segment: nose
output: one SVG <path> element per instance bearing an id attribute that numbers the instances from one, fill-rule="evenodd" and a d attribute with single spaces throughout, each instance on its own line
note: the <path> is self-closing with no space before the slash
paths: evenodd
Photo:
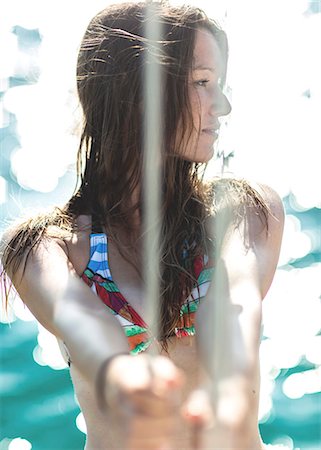
<path id="1" fill-rule="evenodd" d="M 221 90 L 213 95 L 211 108 L 210 113 L 211 115 L 216 116 L 223 116 L 227 115 L 231 112 L 232 108 L 230 103 L 228 99 L 224 93 Z"/>

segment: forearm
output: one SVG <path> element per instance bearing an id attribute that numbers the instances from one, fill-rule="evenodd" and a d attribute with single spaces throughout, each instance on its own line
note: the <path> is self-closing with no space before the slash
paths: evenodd
<path id="1" fill-rule="evenodd" d="M 211 394 L 215 419 L 215 430 L 212 435 L 217 442 L 218 448 L 244 449 L 261 448 L 250 446 L 252 442 L 259 442 L 259 436 L 257 423 L 258 413 L 260 376 L 259 371 L 259 351 L 261 316 L 261 301 L 260 294 L 254 284 L 248 283 L 239 283 L 235 286 L 229 286 L 227 275 L 222 266 L 219 271 L 222 277 L 219 284 L 220 290 L 216 289 L 213 297 L 208 297 L 198 312 L 197 323 L 197 340 L 202 358 L 207 389 Z M 215 297 L 216 303 L 210 300 Z"/>
<path id="2" fill-rule="evenodd" d="M 15 274 L 10 274 L 14 284 L 20 296 L 39 322 L 59 339 L 65 343 L 70 354 L 73 365 L 91 382 L 95 382 L 99 369 L 105 360 L 117 353 L 128 352 L 128 345 L 121 326 L 109 312 L 103 303 L 79 277 L 70 264 L 61 247 L 51 241 L 39 246 L 36 252 L 31 254 L 23 271 L 24 263 Z"/>
<path id="3" fill-rule="evenodd" d="M 71 306 L 65 309 L 63 316 L 56 323 L 57 330 L 59 337 L 65 344 L 69 352 L 72 365 L 76 367 L 88 381 L 95 384 L 100 369 L 105 361 L 116 354 L 121 353 L 129 353 L 128 344 L 120 325 L 108 311 L 102 311 L 102 313 L 83 311 Z"/>
<path id="4" fill-rule="evenodd" d="M 255 377 L 257 366 L 260 340 L 261 322 L 261 298 L 257 290 L 246 284 L 230 289 L 227 284 L 221 283 L 219 292 L 216 288 L 214 293 L 210 292 L 199 308 L 196 321 L 197 331 L 196 338 L 203 365 L 211 379 L 218 378 L 228 378 L 235 375 L 241 375 L 247 377 Z"/>

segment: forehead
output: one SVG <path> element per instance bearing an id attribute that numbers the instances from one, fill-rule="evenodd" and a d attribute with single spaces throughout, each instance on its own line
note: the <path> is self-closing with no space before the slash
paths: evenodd
<path id="1" fill-rule="evenodd" d="M 214 70 L 216 72 L 222 73 L 223 69 L 223 61 L 221 51 L 215 38 L 211 32 L 205 29 L 200 29 L 196 31 L 195 44 L 193 55 L 193 70 L 200 70 L 203 68 Z"/>

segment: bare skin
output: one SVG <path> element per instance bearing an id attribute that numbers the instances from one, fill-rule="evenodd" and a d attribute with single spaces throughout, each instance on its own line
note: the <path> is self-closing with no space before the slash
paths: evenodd
<path id="1" fill-rule="evenodd" d="M 182 373 L 173 370 L 173 366 L 165 366 L 164 377 L 168 376 L 171 381 L 168 387 L 171 392 L 180 389 L 175 393 L 177 396 L 172 407 L 177 410 L 178 405 L 187 399 L 188 395 L 198 385 L 199 375 L 199 364 L 196 345 L 194 337 L 185 337 L 181 339 L 174 337 L 170 340 L 168 356 L 160 350 L 160 354 L 168 357 Z M 89 432 L 87 441 L 86 450 L 101 448 L 108 442 L 112 448 L 117 448 L 118 435 L 114 438 L 115 429 L 98 425 L 97 417 L 102 416 L 102 424 L 108 419 L 103 419 L 103 415 L 97 410 L 97 405 L 94 399 L 95 395 L 94 387 L 84 379 L 79 371 L 72 365 L 71 373 L 77 396 L 85 416 Z M 142 282 L 136 270 L 120 254 L 113 242 L 109 239 L 109 259 L 112 276 L 115 282 L 124 296 L 139 314 L 144 318 L 145 305 Z M 68 252 L 69 258 L 79 276 L 83 273 L 89 260 L 89 231 L 78 233 L 68 244 Z M 176 436 L 174 448 L 190 448 L 190 430 L 186 430 L 186 421 L 172 414 L 168 415 L 169 404 L 165 406 L 167 419 L 162 418 L 163 423 L 158 425 L 165 435 L 172 434 Z M 139 436 L 146 436 L 146 432 L 152 429 L 152 435 L 155 439 L 155 427 L 148 427 L 145 416 L 141 425 L 136 419 L 135 443 Z M 90 216 L 81 216 L 78 222 L 79 227 L 87 227 L 90 223 Z M 138 448 L 143 448 L 144 443 L 140 442 Z M 117 383 L 118 372 L 114 370 Z M 163 366 L 161 360 L 158 369 Z M 172 382 L 173 389 L 169 388 Z M 119 371 L 123 371 L 120 366 Z M 138 250 L 136 250 L 136 259 Z M 114 406 L 118 408 L 119 404 Z"/>
<path id="2" fill-rule="evenodd" d="M 98 371 L 102 364 L 109 356 L 128 351 L 127 342 L 121 328 L 102 302 L 79 278 L 89 259 L 89 232 L 81 232 L 66 244 L 55 239 L 44 241 L 28 259 L 24 276 L 20 271 L 11 277 L 21 297 L 39 321 L 60 340 L 66 343 L 71 355 L 72 363 L 71 373 L 76 393 L 87 423 L 88 435 L 86 450 L 104 450 L 118 448 L 140 448 L 159 449 L 170 444 L 173 449 L 191 449 L 200 444 L 202 448 L 240 448 L 248 450 L 258 450 L 261 445 L 257 425 L 258 394 L 259 390 L 258 356 L 261 310 L 261 303 L 272 281 L 278 258 L 283 228 L 283 211 L 279 196 L 266 188 L 262 192 L 273 214 L 269 218 L 269 233 L 267 234 L 253 212 L 252 235 L 245 239 L 242 226 L 230 234 L 222 249 L 222 253 L 226 258 L 232 302 L 242 308 L 243 312 L 236 323 L 246 345 L 241 359 L 250 362 L 247 372 L 236 366 L 225 391 L 221 393 L 216 421 L 210 430 L 201 433 L 201 439 L 195 441 L 195 423 L 207 421 L 205 403 L 187 402 L 182 413 L 182 405 L 199 382 L 204 383 L 196 340 L 202 333 L 194 338 L 173 339 L 169 344 L 169 359 L 150 359 L 145 355 L 133 357 L 121 355 L 113 360 L 106 375 L 106 391 L 100 394 L 106 397 L 107 409 L 104 414 L 98 408 L 95 392 L 95 384 Z M 120 289 L 132 306 L 144 315 L 144 298 L 141 304 L 142 285 L 133 268 L 125 262 L 111 242 L 110 251 L 110 263 L 112 274 Z M 199 332 L 206 319 L 206 314 L 200 307 L 198 325 Z M 250 242 L 250 247 L 244 247 L 245 240 Z M 246 443 L 242 444 L 245 435 Z"/>
<path id="3" fill-rule="evenodd" d="M 166 386 L 172 394 L 176 391 L 175 401 L 162 406 L 167 413 L 147 426 L 146 416 L 128 419 L 126 412 L 129 402 L 125 402 L 122 409 L 120 393 L 117 402 L 113 406 L 113 412 L 118 409 L 119 416 L 132 421 L 131 432 L 132 448 L 145 448 L 156 448 L 159 443 L 158 432 L 162 435 L 172 436 L 170 440 L 173 448 L 192 449 L 195 440 L 193 423 L 208 419 L 204 411 L 204 400 L 200 411 L 197 402 L 198 397 L 190 398 L 190 394 L 206 380 L 204 373 L 201 369 L 200 358 L 198 354 L 196 337 L 177 338 L 173 337 L 169 345 L 168 357 L 181 372 L 175 372 L 174 368 L 167 365 L 163 375 L 172 381 Z M 243 305 L 245 320 L 243 334 L 248 337 L 249 345 L 248 350 L 256 364 L 258 355 L 254 352 L 258 344 L 260 309 L 255 313 L 253 312 L 269 288 L 276 264 L 283 224 L 280 204 L 273 205 L 269 199 L 276 218 L 271 218 L 270 229 L 270 239 L 263 237 L 262 223 L 254 224 L 254 233 L 257 245 L 262 245 L 265 239 L 264 247 L 269 248 L 268 253 L 259 264 L 263 266 L 267 264 L 266 256 L 269 264 L 265 269 L 260 280 L 260 292 L 254 308 L 248 303 Z M 79 370 L 72 364 L 71 373 L 76 392 L 88 426 L 88 437 L 86 450 L 112 448 L 117 448 L 121 436 L 125 438 L 123 427 L 116 433 L 117 426 L 105 427 L 106 421 L 116 422 L 107 410 L 106 417 L 98 410 L 95 398 L 94 386 L 84 378 Z M 112 241 L 109 241 L 109 259 L 112 276 L 120 290 L 133 307 L 144 317 L 144 303 L 141 279 L 134 268 L 122 257 Z M 77 234 L 68 243 L 68 257 L 80 277 L 89 261 L 89 230 Z M 250 418 L 252 431 L 252 448 L 256 450 L 262 446 L 257 427 L 257 420 L 259 385 L 259 376 L 258 367 L 255 363 L 247 384 L 252 392 L 250 400 L 251 410 Z M 203 443 L 209 441 L 213 445 L 223 446 L 225 440 L 231 439 L 224 432 L 212 426 L 209 430 L 203 432 Z M 112 379 L 115 384 L 120 383 L 119 373 L 123 373 L 127 362 L 125 357 L 120 357 L 121 363 L 113 367 Z M 226 252 L 231 259 L 240 262 L 241 253 L 237 254 L 237 247 L 232 236 L 233 246 L 226 244 Z M 80 216 L 78 223 L 81 229 L 90 227 L 90 216 Z M 235 392 L 242 384 L 235 375 L 230 387 L 234 386 Z M 248 300 L 251 296 L 251 287 L 242 288 Z M 258 318 L 257 322 L 247 322 L 247 313 L 253 320 L 253 314 L 257 314 Z M 131 389 L 132 379 L 128 379 L 128 386 L 125 382 L 121 389 Z M 221 407 L 223 419 L 227 423 L 231 418 L 223 416 L 227 413 Z M 244 261 L 249 260 L 249 268 L 252 264 L 251 257 L 248 253 Z M 178 409 L 180 415 L 168 414 L 168 408 L 172 412 Z M 234 402 L 231 407 L 236 406 L 239 398 L 234 394 Z M 145 434 L 151 430 L 150 441 Z M 157 404 L 150 404 L 148 407 L 155 408 Z M 149 374 L 144 387 L 149 384 Z M 237 418 L 237 413 L 233 412 L 233 418 Z M 177 406 L 186 403 L 184 408 Z M 266 197 L 273 195 L 270 191 Z M 250 412 L 246 410 L 247 418 Z M 234 255 L 229 254 L 233 249 Z M 141 376 L 137 382 L 141 383 Z M 272 246 L 268 246 L 268 241 Z"/>

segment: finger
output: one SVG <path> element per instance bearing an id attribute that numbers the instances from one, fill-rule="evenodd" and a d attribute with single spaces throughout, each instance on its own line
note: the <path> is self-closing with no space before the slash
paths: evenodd
<path id="1" fill-rule="evenodd" d="M 202 428 L 198 424 L 194 424 L 192 427 L 191 440 L 191 447 L 193 450 L 197 450 L 201 449 L 202 443 Z"/>
<path id="2" fill-rule="evenodd" d="M 172 400 L 173 399 L 163 395 L 158 395 L 148 390 L 146 391 L 137 391 L 132 393 L 123 400 L 123 407 L 126 409 L 128 405 L 130 405 L 130 409 L 134 414 L 138 414 L 153 417 L 167 417 L 168 415 L 177 414 L 178 410 L 178 402 Z"/>
<path id="3" fill-rule="evenodd" d="M 209 395 L 205 390 L 201 389 L 197 389 L 192 392 L 187 400 L 181 409 L 182 416 L 189 424 L 199 428 L 208 428 L 214 425 L 214 413 L 212 408 L 210 399 Z"/>
<path id="4" fill-rule="evenodd" d="M 131 356 L 125 356 L 115 359 L 110 367 L 108 375 L 109 381 L 106 387 L 106 400 L 109 405 L 116 408 L 125 414 L 130 414 L 136 411 L 143 413 L 149 413 L 154 415 L 162 415 L 171 412 L 174 408 L 178 408 L 180 400 L 180 387 L 183 382 L 183 377 L 182 373 L 168 358 L 159 356 L 153 357 L 146 355 L 133 357 Z"/>
<path id="5" fill-rule="evenodd" d="M 147 389 L 151 384 L 151 372 L 148 365 L 148 359 L 145 357 L 128 355 L 130 356 L 125 356 L 115 359 L 110 367 L 108 377 L 110 382 L 118 386 L 119 389 L 125 392 L 130 392 L 136 389 Z"/>
<path id="6" fill-rule="evenodd" d="M 179 388 L 183 385 L 184 381 L 184 375 L 182 371 L 177 368 L 169 358 L 162 356 L 158 356 L 152 359 L 151 358 L 149 365 L 152 376 L 153 384 L 152 388 L 159 394 L 165 393 Z"/>
<path id="7" fill-rule="evenodd" d="M 210 398 L 207 392 L 203 389 L 197 389 L 191 393 L 188 399 L 183 406 L 181 410 L 183 417 L 189 425 L 191 429 L 191 447 L 193 450 L 197 450 L 202 448 L 202 440 L 204 430 L 213 426 L 214 422 L 214 414 L 211 405 Z"/>
<path id="8" fill-rule="evenodd" d="M 121 414 L 125 412 L 123 405 L 124 401 L 126 404 L 126 414 L 128 415 L 133 409 L 133 405 L 126 400 L 130 399 L 132 394 L 138 391 L 150 390 L 151 382 L 151 374 L 147 366 L 146 361 L 141 360 L 140 358 L 128 355 L 126 356 L 120 356 L 114 359 L 111 363 L 106 374 L 106 381 L 104 389 L 106 404 Z"/>

